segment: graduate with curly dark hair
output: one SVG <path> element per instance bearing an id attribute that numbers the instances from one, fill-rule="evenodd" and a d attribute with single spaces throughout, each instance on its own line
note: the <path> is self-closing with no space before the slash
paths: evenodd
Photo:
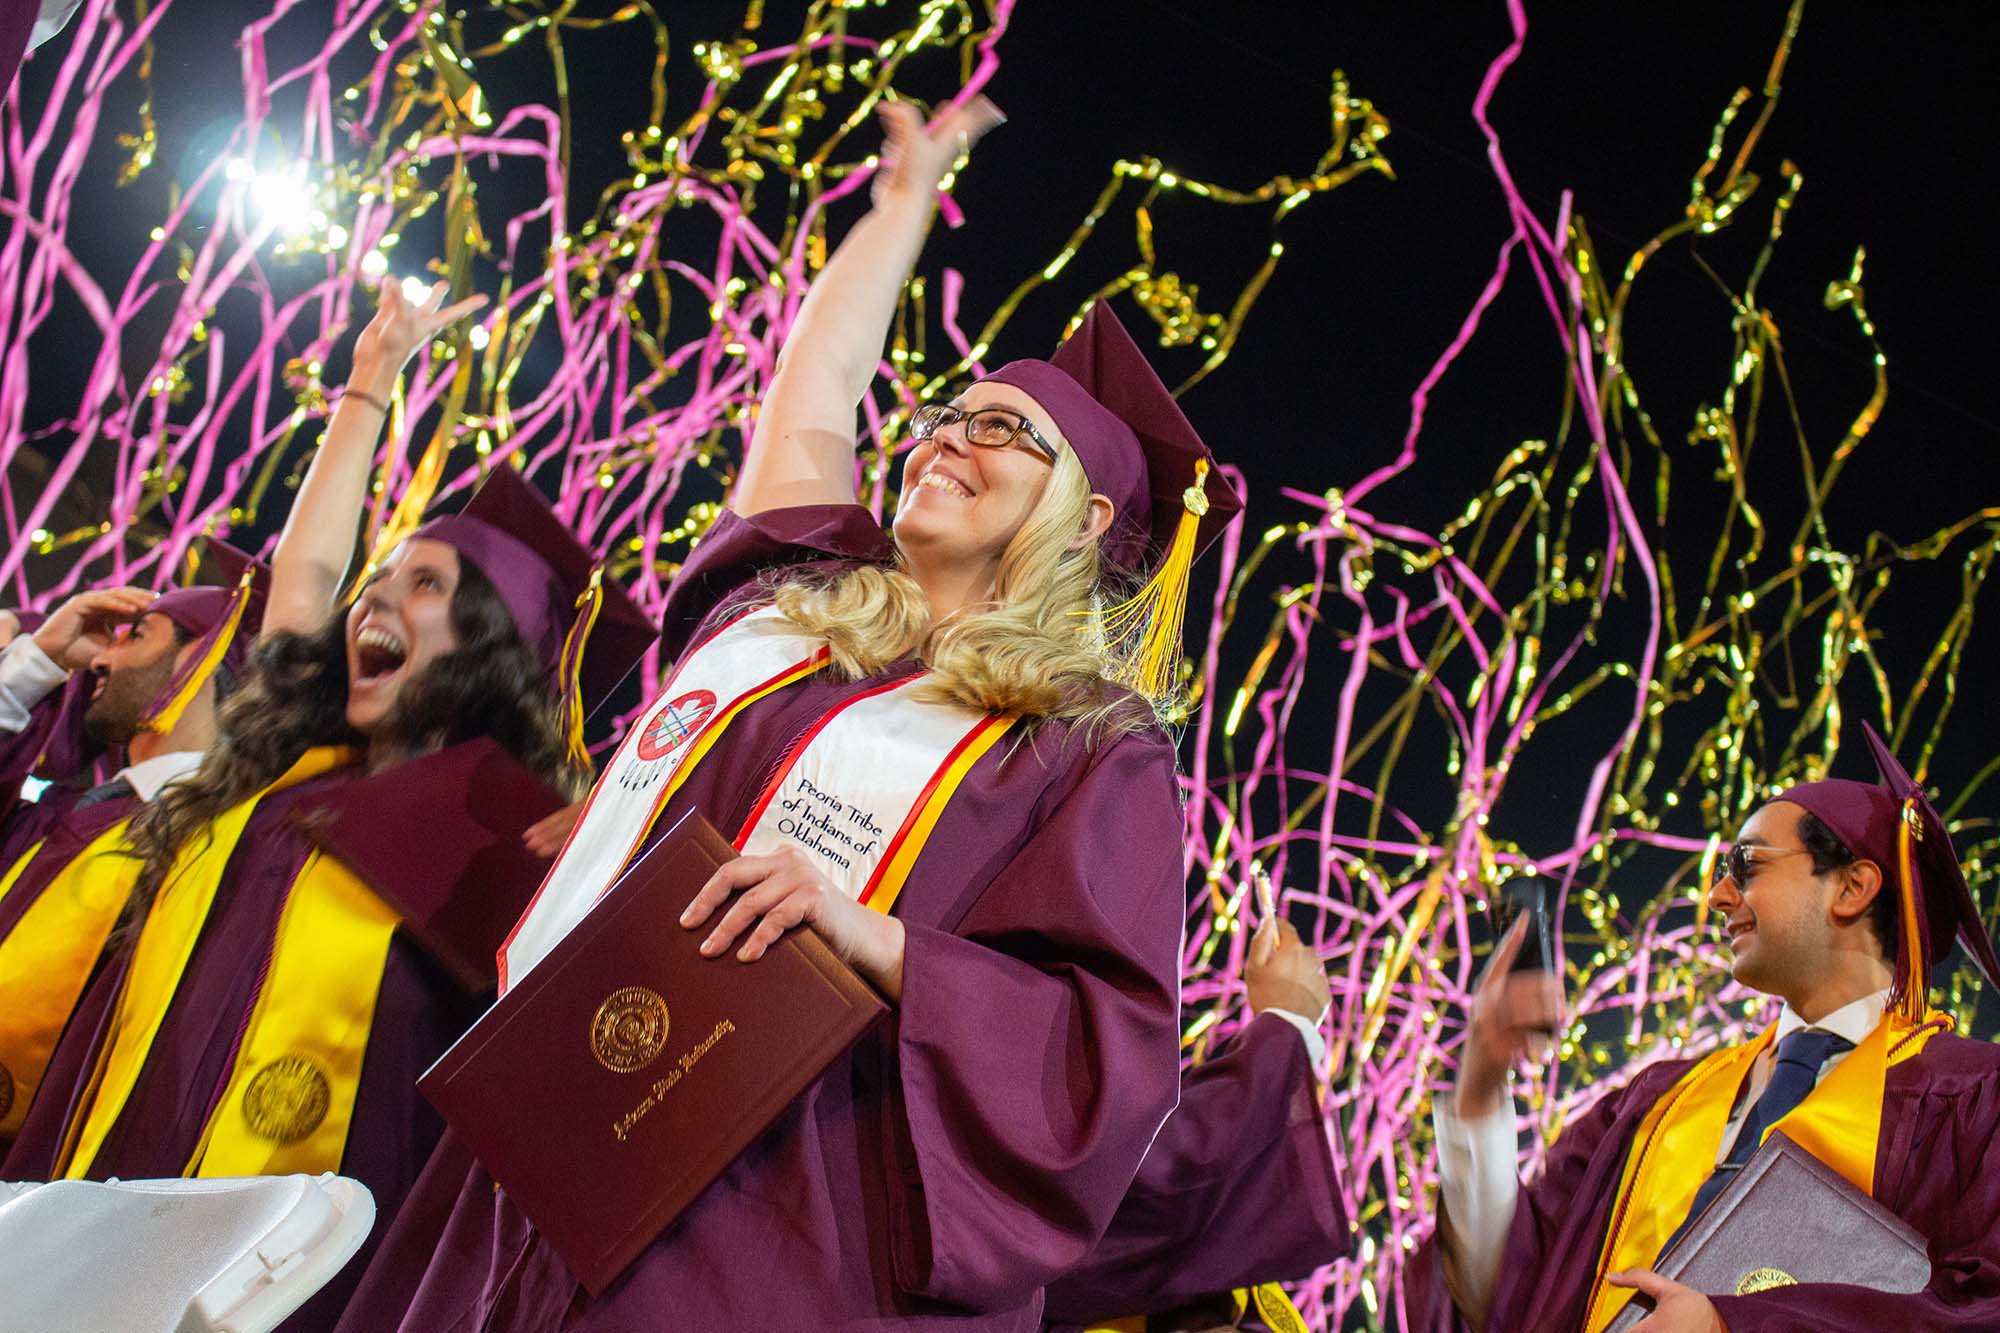
<path id="1" fill-rule="evenodd" d="M 383 1216 L 392 1215 L 442 1128 L 414 1081 L 476 1013 L 476 996 L 401 919 L 424 885 L 368 882 L 314 839 L 332 801 L 346 827 L 408 821 L 408 770 L 422 766 L 424 818 L 478 822 L 483 795 L 472 779 L 494 771 L 458 762 L 470 743 L 497 747 L 551 790 L 549 804 L 583 789 L 588 761 L 577 740 L 585 696 L 600 697 L 634 661 L 652 628 L 512 468 L 497 469 L 461 513 L 430 520 L 383 555 L 348 606 L 339 604 L 393 383 L 412 352 L 481 303 L 408 302 L 393 283 L 356 346 L 353 375 L 278 543 L 264 626 L 245 682 L 218 714 L 218 736 L 202 767 L 133 821 L 128 844 L 141 863 L 118 954 L 93 986 L 50 1063 L 44 1089 L 2 1171 L 14 1179 L 207 1177 L 339 1171 L 368 1185 Z M 339 1282 L 308 1307 L 300 1328 L 328 1319 L 343 1299 Z M 590 623 L 613 629 L 598 635 L 588 683 L 578 672 Z"/>

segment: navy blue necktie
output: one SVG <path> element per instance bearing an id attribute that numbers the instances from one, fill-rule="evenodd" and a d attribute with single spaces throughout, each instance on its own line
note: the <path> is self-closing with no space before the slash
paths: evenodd
<path id="1" fill-rule="evenodd" d="M 135 790 L 129 781 L 121 776 L 91 789 L 80 797 L 73 808 L 81 809 L 107 801 L 135 795 Z"/>
<path id="2" fill-rule="evenodd" d="M 1664 1256 L 1755 1154 L 1766 1129 L 1798 1106 L 1817 1085 L 1820 1069 L 1831 1056 L 1852 1049 L 1853 1042 L 1828 1032 L 1799 1029 L 1778 1042 L 1775 1067 L 1765 1089 L 1744 1120 L 1727 1157 L 1702 1184 L 1683 1223 L 1661 1249 Z"/>

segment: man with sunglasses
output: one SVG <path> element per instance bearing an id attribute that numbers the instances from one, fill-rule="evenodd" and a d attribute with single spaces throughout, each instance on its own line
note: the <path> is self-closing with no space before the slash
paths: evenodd
<path id="1" fill-rule="evenodd" d="M 1563 1129 L 1532 1184 L 1520 1183 L 1508 1069 L 1559 1021 L 1560 985 L 1552 974 L 1508 971 L 1521 942 L 1518 927 L 1499 943 L 1474 996 L 1455 1089 L 1435 1098 L 1440 1184 L 1438 1231 L 1405 1273 L 1407 1327 L 1603 1330 L 1637 1294 L 1654 1305 L 1644 1333 L 1797 1329 L 2000 1328 L 2000 1176 L 1984 1165 L 2000 1144 L 2000 1046 L 1948 1035 L 1952 1022 L 1927 1004 L 1931 969 L 1958 939 L 1991 986 L 2000 968 L 1938 812 L 1873 731 L 1864 727 L 1880 782 L 1830 780 L 1794 786 L 1754 812 L 1717 863 L 1708 891 L 1709 913 L 1728 943 L 1734 980 L 1783 1002 L 1775 1023 L 1745 1045 L 1646 1066 Z M 1852 1283 L 1810 1282 L 1742 1295 L 1708 1296 L 1658 1276 L 1652 1268 L 1773 1130 L 1782 1130 L 1926 1237 L 1933 1269 L 1927 1290 L 1895 1295 Z"/>

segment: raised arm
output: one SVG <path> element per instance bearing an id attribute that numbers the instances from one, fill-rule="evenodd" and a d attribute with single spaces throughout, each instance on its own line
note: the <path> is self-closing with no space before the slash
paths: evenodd
<path id="1" fill-rule="evenodd" d="M 880 105 L 887 141 L 870 212 L 848 233 L 815 280 L 785 341 L 729 506 L 744 516 L 784 506 L 853 502 L 856 410 L 874 375 L 901 290 L 915 264 L 936 207 L 937 187 L 959 156 L 1003 118 L 991 102 L 979 97 L 925 125 L 909 103 L 885 102 Z"/>
<path id="2" fill-rule="evenodd" d="M 321 624 L 333 604 L 352 561 L 376 449 L 398 376 L 415 351 L 444 329 L 486 303 L 480 294 L 444 308 L 445 284 L 437 284 L 423 303 L 407 300 L 398 281 L 385 282 L 378 312 L 356 339 L 351 376 L 330 420 L 325 438 L 307 472 L 276 547 L 264 631 L 310 632 Z"/>

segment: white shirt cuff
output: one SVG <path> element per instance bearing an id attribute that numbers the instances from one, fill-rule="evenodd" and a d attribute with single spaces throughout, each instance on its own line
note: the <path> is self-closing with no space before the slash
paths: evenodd
<path id="1" fill-rule="evenodd" d="M 19 734 L 30 724 L 29 710 L 63 685 L 69 674 L 45 655 L 30 634 L 22 633 L 0 650 L 0 732 Z"/>
<path id="2" fill-rule="evenodd" d="M 1309 1062 L 1315 1069 L 1323 1063 L 1326 1053 L 1326 1043 L 1317 1023 L 1295 1012 L 1275 1006 L 1261 1011 L 1285 1021 L 1298 1031 L 1306 1044 Z"/>
<path id="3" fill-rule="evenodd" d="M 1483 1311 L 1489 1306 L 1518 1196 L 1518 1145 L 1511 1093 L 1495 1113 L 1469 1122 L 1457 1116 L 1452 1093 L 1435 1096 L 1433 1110 L 1442 1212 L 1438 1227 L 1444 1244 L 1455 1253 L 1457 1271 L 1466 1290 L 1457 1293 L 1462 1305 Z"/>

